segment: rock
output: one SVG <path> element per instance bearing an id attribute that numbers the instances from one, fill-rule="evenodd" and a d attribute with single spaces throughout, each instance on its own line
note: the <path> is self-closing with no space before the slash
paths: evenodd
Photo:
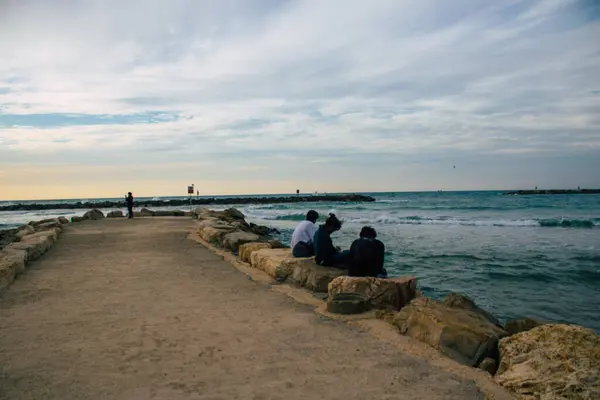
<path id="1" fill-rule="evenodd" d="M 40 231 L 44 231 L 52 229 L 58 229 L 62 232 L 62 224 L 60 224 L 57 220 L 53 220 L 53 221 L 40 224 L 35 226 L 35 230 L 39 232 Z"/>
<path id="2" fill-rule="evenodd" d="M 516 393 L 523 399 L 600 399 L 600 336 L 590 329 L 575 325 L 553 324 L 546 324 L 500 340 L 500 365 L 494 380 L 501 385 Z"/>
<path id="3" fill-rule="evenodd" d="M 481 362 L 477 368 L 478 368 L 489 373 L 493 376 L 495 374 L 498 368 L 498 361 L 492 358 L 488 357 Z"/>
<path id="4" fill-rule="evenodd" d="M 398 310 L 415 298 L 416 284 L 416 277 L 404 277 L 388 279 L 382 279 L 370 277 L 358 277 L 340 276 L 332 281 L 329 285 L 328 291 L 330 296 L 339 293 L 346 293 L 350 292 L 362 294 L 368 298 L 374 308 L 392 308 Z"/>
<path id="5" fill-rule="evenodd" d="M 251 254 L 255 251 L 268 248 L 271 249 L 271 244 L 264 242 L 253 242 L 247 243 L 241 245 L 238 250 L 241 261 L 248 263 L 250 263 L 251 258 Z"/>
<path id="6" fill-rule="evenodd" d="M 193 211 L 185 211 L 184 214 L 184 216 L 189 217 L 191 217 L 195 215 Z"/>
<path id="7" fill-rule="evenodd" d="M 10 285 L 14 280 L 17 275 L 24 271 L 25 267 L 26 257 L 26 251 L 5 249 L 5 250 L 0 251 L 0 290 Z"/>
<path id="8" fill-rule="evenodd" d="M 364 296 L 357 293 L 336 293 L 333 297 L 329 297 L 327 303 L 327 311 L 338 314 L 359 314 L 368 311 L 370 308 L 370 304 L 369 299 Z"/>
<path id="9" fill-rule="evenodd" d="M 268 240 L 268 243 L 272 246 L 270 247 L 274 249 L 277 248 L 289 248 L 289 246 L 285 245 L 278 240 Z"/>
<path id="10" fill-rule="evenodd" d="M 415 299 L 391 317 L 385 318 L 398 328 L 401 333 L 423 342 L 437 349 L 447 356 L 463 364 L 476 367 L 487 357 L 497 359 L 497 346 L 500 338 L 507 336 L 506 332 L 489 321 L 481 314 L 470 310 L 450 307 L 427 297 Z"/>
<path id="11" fill-rule="evenodd" d="M 38 221 L 30 222 L 29 224 L 34 226 L 35 227 L 39 226 L 40 225 L 53 222 L 57 222 L 57 220 L 53 218 L 49 218 L 51 219 L 45 219 Z"/>
<path id="12" fill-rule="evenodd" d="M 69 221 L 66 217 L 62 216 L 59 216 L 57 219 L 60 224 L 64 225 L 69 223 Z"/>
<path id="13" fill-rule="evenodd" d="M 263 249 L 252 252 L 251 257 L 251 265 L 255 268 L 262 270 L 275 279 L 279 281 L 284 281 L 292 274 L 295 267 L 303 259 L 298 259 L 293 257 L 290 249 Z"/>
<path id="14" fill-rule="evenodd" d="M 73 216 L 71 219 L 71 223 L 76 223 L 84 221 L 84 218 L 80 216 Z"/>
<path id="15" fill-rule="evenodd" d="M 108 218 L 121 218 L 125 216 L 121 210 L 114 210 L 109 212 L 108 212 L 106 216 Z"/>
<path id="16" fill-rule="evenodd" d="M 250 230 L 254 233 L 260 236 L 267 236 L 274 233 L 278 233 L 280 232 L 276 229 L 270 228 L 266 226 L 258 225 L 251 223 L 249 226 Z"/>
<path id="17" fill-rule="evenodd" d="M 234 251 L 238 251 L 239 246 L 246 243 L 254 242 L 259 240 L 259 236 L 253 233 L 240 231 L 236 231 L 229 233 L 225 234 L 222 239 L 222 246 L 227 249 Z"/>
<path id="18" fill-rule="evenodd" d="M 489 321 L 495 325 L 502 328 L 501 322 L 488 312 L 477 306 L 473 300 L 466 295 L 454 293 L 451 293 L 443 300 L 443 304 L 453 308 L 459 308 L 475 312 L 480 314 L 485 317 Z"/>
<path id="19" fill-rule="evenodd" d="M 146 208 L 142 208 L 139 212 L 141 217 L 151 217 L 155 215 L 154 211 L 152 211 Z M 135 217 L 135 214 L 134 215 Z"/>
<path id="20" fill-rule="evenodd" d="M 42 256 L 54 243 L 58 236 L 58 228 L 45 231 L 39 232 L 26 236 L 19 242 L 10 244 L 6 249 L 19 250 L 25 251 L 26 256 L 26 261 L 28 262 L 36 260 Z"/>
<path id="21" fill-rule="evenodd" d="M 519 333 L 528 331 L 536 327 L 544 324 L 543 321 L 530 318 L 521 318 L 519 319 L 515 319 L 507 321 L 504 328 L 509 334 L 509 335 L 513 335 Z"/>
<path id="22" fill-rule="evenodd" d="M 20 240 L 21 239 L 25 236 L 35 233 L 35 229 L 33 226 L 29 225 L 23 225 L 23 226 L 19 228 L 19 230 L 16 234 L 16 238 L 17 236 Z"/>
<path id="23" fill-rule="evenodd" d="M 245 218 L 244 214 L 235 208 L 228 208 L 222 212 L 222 219 L 231 220 L 244 220 Z"/>
<path id="24" fill-rule="evenodd" d="M 104 214 L 99 210 L 97 209 L 93 209 L 88 211 L 83 215 L 83 219 L 86 220 L 97 220 L 105 218 Z"/>
<path id="25" fill-rule="evenodd" d="M 197 207 L 193 212 L 194 216 L 195 214 L 198 219 L 204 219 L 212 216 L 212 211 L 205 207 Z"/>
<path id="26" fill-rule="evenodd" d="M 222 229 L 209 226 L 199 231 L 200 237 L 206 241 L 214 245 L 220 246 L 222 242 L 222 238 L 233 230 L 229 229 Z"/>
<path id="27" fill-rule="evenodd" d="M 329 285 L 332 281 L 338 277 L 346 275 L 346 271 L 335 268 L 325 267 L 315 264 L 314 258 L 298 258 L 291 275 L 288 279 L 297 286 L 304 287 L 315 292 L 323 293 L 327 293 Z"/>

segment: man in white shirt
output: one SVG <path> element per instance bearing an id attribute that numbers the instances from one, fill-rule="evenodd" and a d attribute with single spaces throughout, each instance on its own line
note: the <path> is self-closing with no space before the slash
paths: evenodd
<path id="1" fill-rule="evenodd" d="M 296 257 L 310 257 L 314 255 L 314 246 L 313 241 L 314 235 L 318 228 L 315 224 L 319 216 L 317 212 L 311 209 L 306 216 L 306 220 L 302 222 L 296 227 L 292 236 L 291 242 L 292 254 Z"/>

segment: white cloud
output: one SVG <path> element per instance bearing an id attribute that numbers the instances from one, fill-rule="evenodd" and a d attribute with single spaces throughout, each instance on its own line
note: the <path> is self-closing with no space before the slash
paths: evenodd
<path id="1" fill-rule="evenodd" d="M 302 157 L 294 158 L 294 152 L 308 153 L 311 159 L 335 160 L 340 153 L 409 155 L 459 152 L 463 158 L 481 153 L 506 154 L 600 151 L 600 96 L 593 91 L 600 88 L 598 40 L 600 36 L 599 9 L 588 2 L 573 0 L 513 0 L 500 2 L 423 0 L 335 1 L 99 1 L 78 2 L 8 2 L 0 10 L 0 159 L 10 160 L 29 155 L 62 155 L 73 163 L 89 164 L 88 154 L 104 155 L 108 163 L 116 161 L 110 156 L 125 146 L 133 163 L 160 156 L 168 162 L 169 149 L 182 155 L 200 154 L 214 161 L 226 159 L 242 168 L 259 165 L 253 172 L 268 174 L 263 162 L 242 163 L 235 154 L 262 154 L 269 163 L 278 155 L 294 165 L 302 165 Z M 58 114 L 130 115 L 153 111 L 178 115 L 177 119 L 151 124 L 75 125 L 2 127 L 3 114 Z"/>

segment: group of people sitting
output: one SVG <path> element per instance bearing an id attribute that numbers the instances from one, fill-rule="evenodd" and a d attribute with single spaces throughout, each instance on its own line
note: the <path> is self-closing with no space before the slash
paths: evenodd
<path id="1" fill-rule="evenodd" d="M 325 223 L 317 227 L 316 223 L 319 217 L 317 211 L 311 210 L 306 214 L 306 220 L 302 222 L 296 227 L 291 240 L 292 254 L 296 257 L 310 257 L 315 256 L 315 262 L 320 265 L 348 270 L 348 276 L 387 278 L 387 272 L 384 267 L 384 256 L 385 248 L 383 243 L 377 239 L 377 232 L 371 227 L 367 226 L 363 227 L 358 238 L 352 244 L 349 250 L 343 250 L 333 245 L 331 234 L 341 229 L 343 223 L 334 214 L 330 214 Z"/>

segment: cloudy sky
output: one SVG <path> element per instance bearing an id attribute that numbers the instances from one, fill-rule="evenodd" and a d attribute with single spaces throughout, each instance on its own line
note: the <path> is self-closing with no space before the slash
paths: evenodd
<path id="1" fill-rule="evenodd" d="M 36 1 L 0 0 L 0 199 L 115 197 L 129 190 L 140 196 L 185 194 L 186 184 L 195 183 L 203 194 L 369 191 L 533 188 L 538 187 L 600 187 L 600 3 L 596 0 L 330 0 L 182 1 L 143 0 Z"/>

